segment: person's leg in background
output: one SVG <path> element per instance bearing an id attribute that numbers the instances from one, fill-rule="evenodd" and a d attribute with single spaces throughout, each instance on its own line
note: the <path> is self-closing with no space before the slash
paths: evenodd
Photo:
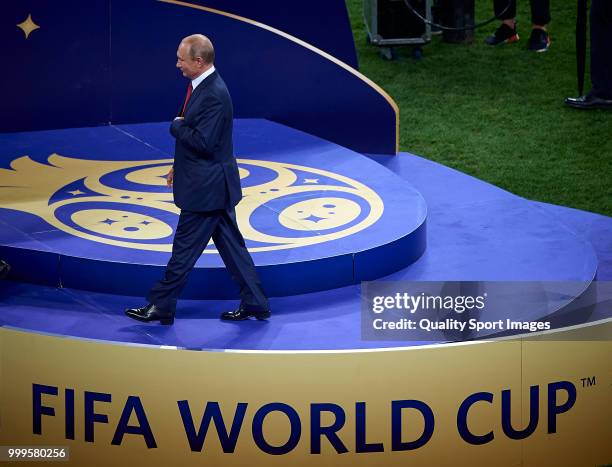
<path id="1" fill-rule="evenodd" d="M 501 24 L 493 34 L 485 39 L 486 44 L 493 46 L 508 43 L 518 42 L 519 38 L 516 29 L 516 0 L 494 0 L 494 11 L 497 18 L 503 21 Z"/>
<path id="2" fill-rule="evenodd" d="M 565 103 L 572 107 L 582 109 L 612 109 L 612 0 L 592 0 L 590 13 L 591 61 L 591 67 L 590 71 L 592 87 L 590 92 L 584 96 L 566 98 Z"/>
<path id="3" fill-rule="evenodd" d="M 494 9 L 496 17 L 502 20 L 502 24 L 498 28 L 493 34 L 485 39 L 486 43 L 493 46 L 508 43 L 518 42 L 519 38 L 516 26 L 516 0 L 494 0 Z M 530 0 L 531 11 L 532 29 L 528 43 L 528 49 L 537 52 L 543 52 L 549 49 L 550 43 L 550 39 L 546 29 L 550 19 L 550 9 L 549 0 Z"/>
<path id="4" fill-rule="evenodd" d="M 600 99 L 612 100 L 612 1 L 608 0 L 593 0 L 590 14 L 591 30 L 591 76 L 592 88 L 591 93 Z"/>
<path id="5" fill-rule="evenodd" d="M 528 49 L 537 52 L 545 52 L 549 47 L 551 42 L 546 28 L 551 19 L 550 12 L 550 0 L 530 0 L 532 27 L 532 29 L 528 44 Z"/>

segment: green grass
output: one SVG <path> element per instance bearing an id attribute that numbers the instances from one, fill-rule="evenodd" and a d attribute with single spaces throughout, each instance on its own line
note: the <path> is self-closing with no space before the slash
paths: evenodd
<path id="1" fill-rule="evenodd" d="M 573 207 L 612 216 L 612 111 L 578 111 L 564 106 L 563 98 L 577 94 L 574 35 L 576 0 L 560 0 L 551 2 L 552 21 L 548 28 L 552 39 L 552 46 L 547 53 L 533 53 L 526 49 L 530 28 L 528 0 L 520 0 L 517 17 L 520 42 L 493 48 L 482 42 L 497 26 L 497 22 L 476 30 L 474 44 L 446 44 L 439 35 L 424 47 L 424 58 L 418 62 L 410 59 L 410 47 L 399 48 L 400 57 L 396 62 L 381 59 L 377 48 L 366 44 L 366 32 L 362 18 L 362 0 L 347 0 L 361 72 L 385 89 L 400 107 L 400 149 L 425 157 L 487 181 L 526 198 Z M 476 21 L 492 17 L 492 0 L 476 0 Z M 588 71 L 584 88 L 590 89 Z"/>

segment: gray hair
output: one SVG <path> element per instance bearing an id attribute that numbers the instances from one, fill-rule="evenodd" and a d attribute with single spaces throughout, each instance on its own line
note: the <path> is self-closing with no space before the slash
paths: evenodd
<path id="1" fill-rule="evenodd" d="M 213 44 L 207 37 L 201 34 L 196 34 L 185 37 L 182 42 L 183 42 L 189 46 L 189 54 L 191 59 L 194 60 L 199 57 L 203 59 L 203 63 L 210 64 L 214 63 L 215 55 Z"/>

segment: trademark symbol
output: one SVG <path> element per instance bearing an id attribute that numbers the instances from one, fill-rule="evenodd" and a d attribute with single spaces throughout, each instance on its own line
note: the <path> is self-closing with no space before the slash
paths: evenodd
<path id="1" fill-rule="evenodd" d="M 581 378 L 582 383 L 582 387 L 591 387 L 596 385 L 596 378 L 594 375 L 593 377 L 589 377 Z"/>

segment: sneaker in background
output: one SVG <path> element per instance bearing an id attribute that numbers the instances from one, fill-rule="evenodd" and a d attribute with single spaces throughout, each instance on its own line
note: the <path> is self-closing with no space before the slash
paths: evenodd
<path id="1" fill-rule="evenodd" d="M 539 28 L 532 29 L 528 44 L 528 49 L 532 51 L 539 52 L 543 52 L 547 51 L 550 46 L 551 41 L 547 31 Z"/>
<path id="2" fill-rule="evenodd" d="M 493 34 L 485 39 L 485 43 L 492 46 L 500 45 L 500 44 L 517 42 L 519 39 L 516 29 L 516 23 L 514 27 L 511 27 L 504 23 L 502 23 Z"/>

